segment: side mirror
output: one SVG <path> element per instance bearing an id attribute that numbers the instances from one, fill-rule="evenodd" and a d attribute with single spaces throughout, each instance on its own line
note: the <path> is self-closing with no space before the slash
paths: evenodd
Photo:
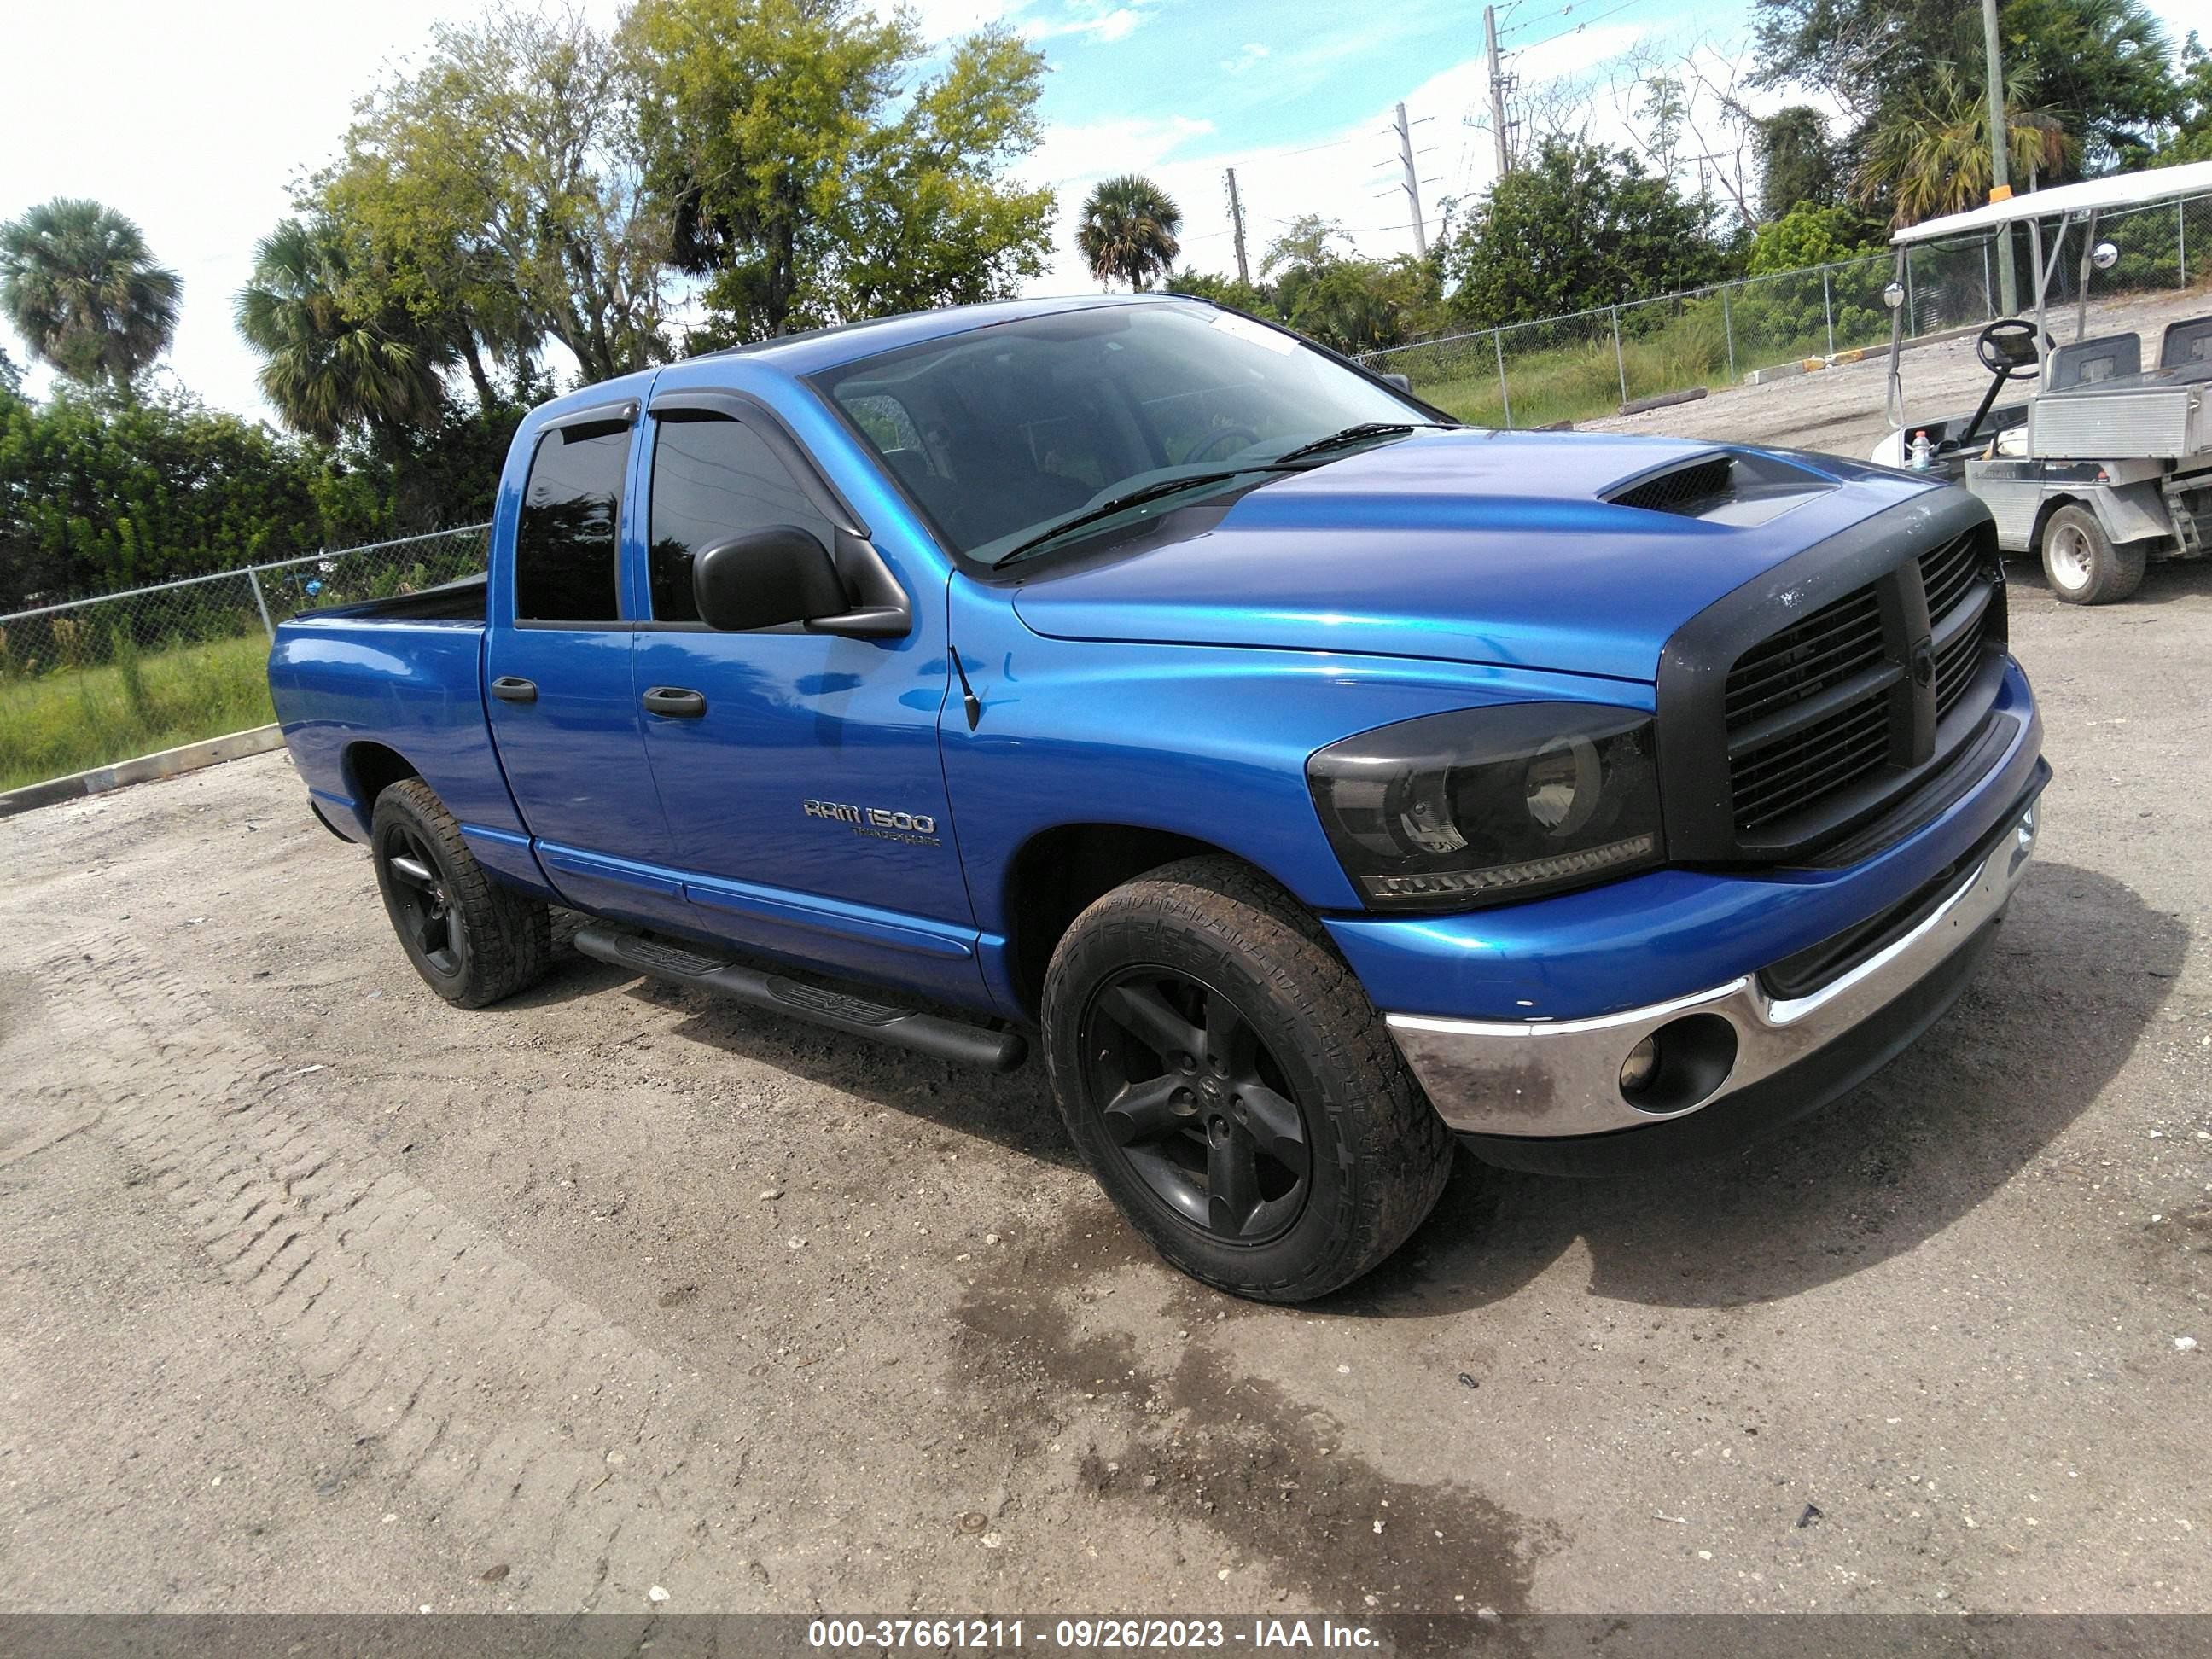
<path id="1" fill-rule="evenodd" d="M 752 631 L 837 616 L 847 611 L 850 605 L 829 550 L 809 530 L 792 526 L 775 526 L 712 544 L 696 553 L 692 570 L 695 599 L 700 618 L 719 631 Z"/>
<path id="2" fill-rule="evenodd" d="M 1398 373 L 1382 373 L 1377 375 L 1384 383 L 1410 395 L 1413 390 L 1412 381 L 1407 374 Z"/>

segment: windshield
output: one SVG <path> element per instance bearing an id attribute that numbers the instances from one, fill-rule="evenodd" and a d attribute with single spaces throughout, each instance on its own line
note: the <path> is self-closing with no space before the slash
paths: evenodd
<path id="1" fill-rule="evenodd" d="M 1271 476 L 1261 469 L 1288 452 L 1356 425 L 1421 423 L 1426 412 L 1287 334 L 1201 303 L 1147 303 L 1078 310 L 988 327 L 848 365 L 816 377 L 960 554 L 995 564 L 1060 522 L 1117 500 L 1189 477 L 1194 495 L 1231 487 L 1222 477 L 1249 467 L 1248 486 Z M 1121 520 L 1118 514 L 1097 524 L 1102 532 Z"/>

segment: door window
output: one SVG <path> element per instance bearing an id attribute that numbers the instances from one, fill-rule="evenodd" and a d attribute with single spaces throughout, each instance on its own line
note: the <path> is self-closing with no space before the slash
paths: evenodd
<path id="1" fill-rule="evenodd" d="M 620 617 L 617 568 L 617 521 L 630 434 L 627 424 L 611 422 L 561 428 L 543 434 L 532 461 L 518 526 L 516 552 L 516 617 L 519 621 L 573 623 L 614 623 Z"/>
<path id="2" fill-rule="evenodd" d="M 697 621 L 691 567 L 695 555 L 717 542 L 774 526 L 797 526 L 811 532 L 827 546 L 832 545 L 833 528 L 786 466 L 757 433 L 737 420 L 693 411 L 657 415 L 649 512 L 649 569 L 653 617 L 664 622 Z"/>

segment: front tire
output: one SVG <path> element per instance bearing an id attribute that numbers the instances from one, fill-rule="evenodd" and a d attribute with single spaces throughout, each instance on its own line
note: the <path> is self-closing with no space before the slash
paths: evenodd
<path id="1" fill-rule="evenodd" d="M 379 795 L 373 815 L 370 843 L 378 883 L 394 931 L 419 975 L 440 996 L 460 1007 L 478 1008 L 514 994 L 542 979 L 549 968 L 551 945 L 549 908 L 492 880 L 468 848 L 456 822 L 428 786 L 417 778 L 392 784 Z"/>
<path id="2" fill-rule="evenodd" d="M 2132 595 L 2144 578 L 2148 552 L 2141 542 L 2114 545 L 2091 507 L 2070 501 L 2055 509 L 2045 524 L 2041 544 L 2045 577 L 2055 596 L 2066 604 L 2092 605 L 2118 602 Z"/>
<path id="3" fill-rule="evenodd" d="M 1109 1196 L 1169 1262 L 1199 1279 L 1239 1296 L 1286 1304 L 1316 1297 L 1361 1277 L 1395 1251 L 1431 1211 L 1452 1169 L 1452 1138 L 1410 1075 L 1379 1013 L 1315 921 L 1273 884 L 1233 860 L 1207 856 L 1173 864 L 1110 891 L 1079 915 L 1058 945 L 1048 972 L 1042 1017 L 1048 1074 L 1070 1133 Z"/>

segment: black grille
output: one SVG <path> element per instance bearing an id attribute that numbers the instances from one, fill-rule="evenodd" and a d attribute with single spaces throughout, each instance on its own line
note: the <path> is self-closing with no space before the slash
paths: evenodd
<path id="1" fill-rule="evenodd" d="M 1978 538 L 1966 533 L 1921 556 L 1919 562 L 1935 641 L 1935 700 L 1938 720 L 1948 714 L 1975 679 L 1992 637 L 2002 644 L 2002 602 L 1984 575 L 1984 550 Z M 1971 620 L 1961 620 L 1947 630 L 1946 623 L 1978 605 Z"/>
<path id="2" fill-rule="evenodd" d="M 1723 700 L 1735 831 L 1742 847 L 1781 850 L 1856 820 L 1874 807 L 1892 779 L 1935 759 L 1936 727 L 1969 696 L 1992 647 L 2002 650 L 2005 638 L 2002 587 L 1990 568 L 1988 528 L 1978 526 L 1899 565 L 1742 651 L 1727 677 Z M 1918 632 L 1923 599 L 1928 633 Z"/>
<path id="3" fill-rule="evenodd" d="M 1972 586 L 1980 563 L 1981 551 L 1974 537 L 1966 533 L 1921 556 L 1919 561 L 1931 622 L 1939 623 L 1950 613 Z"/>
<path id="4" fill-rule="evenodd" d="M 1764 746 L 1732 760 L 1731 778 L 1737 827 L 1742 832 L 1757 830 L 1784 818 L 1884 765 L 1889 757 L 1889 718 L 1886 699 L 1878 694 L 1870 700 L 1856 702 L 1790 733 L 1787 739 Z"/>
<path id="5" fill-rule="evenodd" d="M 1734 462 L 1730 457 L 1717 456 L 1649 477 L 1607 499 L 1615 505 L 1679 514 L 1729 493 L 1733 481 Z"/>
<path id="6" fill-rule="evenodd" d="M 1732 735 L 1771 714 L 1808 699 L 1883 659 L 1883 638 L 1878 599 L 1869 586 L 1825 607 L 1744 653 L 1729 677 L 1724 712 Z"/>
<path id="7" fill-rule="evenodd" d="M 1982 629 L 1978 626 L 1966 629 L 1937 652 L 1936 661 L 1936 701 L 1938 720 L 1948 714 L 1972 682 L 1984 657 Z"/>
<path id="8" fill-rule="evenodd" d="M 1889 714 L 1882 673 L 1886 662 L 1881 605 L 1870 586 L 1832 603 L 1742 654 L 1728 678 L 1724 706 L 1730 742 L 1730 776 L 1738 832 L 1747 834 L 1788 817 L 1812 800 L 1844 787 L 1885 764 L 1889 752 Z"/>

